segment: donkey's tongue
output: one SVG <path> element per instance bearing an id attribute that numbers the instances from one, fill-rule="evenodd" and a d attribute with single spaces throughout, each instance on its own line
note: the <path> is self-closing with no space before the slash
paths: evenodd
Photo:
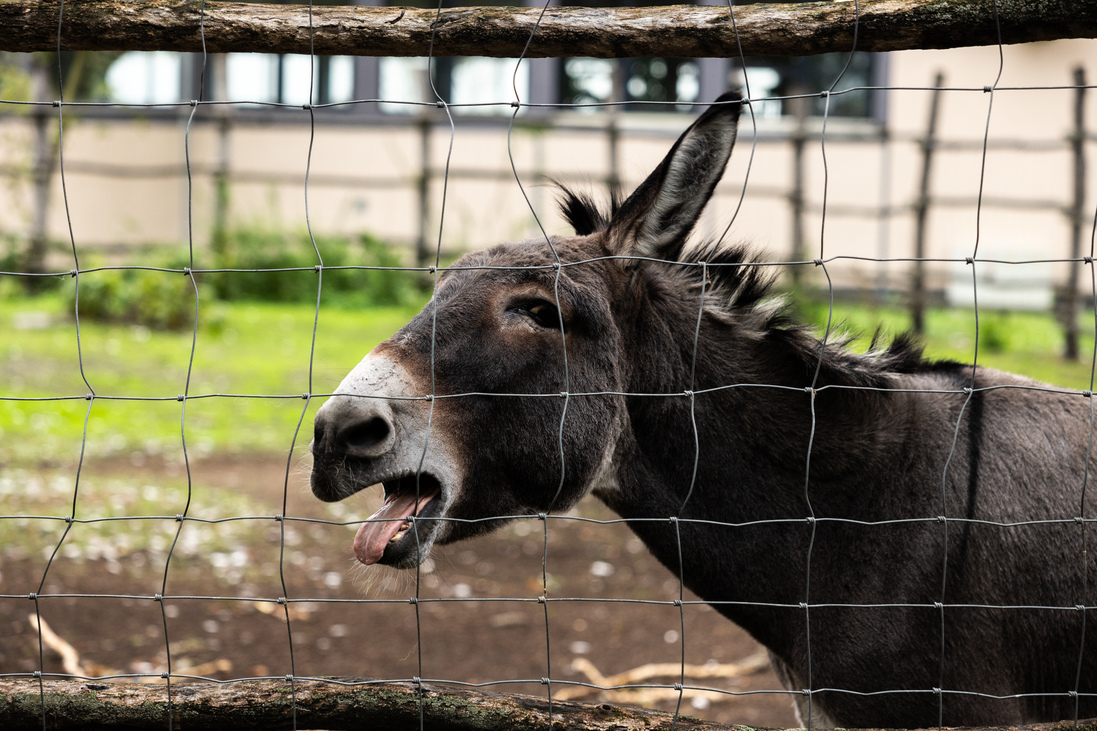
<path id="1" fill-rule="evenodd" d="M 357 531 L 353 544 L 353 549 L 358 560 L 365 565 L 371 565 L 379 561 L 388 545 L 405 524 L 405 519 L 414 513 L 418 514 L 435 496 L 436 492 L 426 495 L 421 495 L 417 501 L 415 491 L 402 491 L 391 496 L 380 509 L 370 518 L 370 522 L 363 523 Z"/>

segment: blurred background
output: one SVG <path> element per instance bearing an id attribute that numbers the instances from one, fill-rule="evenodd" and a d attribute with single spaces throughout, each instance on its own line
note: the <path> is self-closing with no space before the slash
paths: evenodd
<path id="1" fill-rule="evenodd" d="M 829 320 L 857 332 L 920 332 L 930 355 L 995 365 L 1073 390 L 1093 388 L 1093 248 L 1097 94 L 1091 86 L 1097 42 L 1084 40 L 951 50 L 748 59 L 597 59 L 387 58 L 149 52 L 0 54 L 0 631 L 0 676 L 44 672 L 161 683 L 160 673 L 217 678 L 341 675 L 488 683 L 491 690 L 543 694 L 542 676 L 606 685 L 640 683 L 658 687 L 609 693 L 558 687 L 559 696 L 678 708 L 681 664 L 691 667 L 682 710 L 712 720 L 775 727 L 795 725 L 790 704 L 753 640 L 701 603 L 675 607 L 679 585 L 601 505 L 585 501 L 569 519 L 523 519 L 493 536 L 440 550 L 419 575 L 355 569 L 350 545 L 356 525 L 380 506 L 376 494 L 322 506 L 307 493 L 308 443 L 315 408 L 362 356 L 410 318 L 430 297 L 428 266 L 493 243 L 569 232 L 556 211 L 553 179 L 605 199 L 637 186 L 703 105 L 730 87 L 746 87 L 752 100 L 728 172 L 702 222 L 703 234 L 748 242 L 783 266 L 780 285 L 799 314 L 823 329 Z M 66 107 L 24 104 L 59 99 L 59 68 Z M 549 589 L 549 613 L 535 600 Z M 512 108 L 515 93 L 532 107 Z"/>

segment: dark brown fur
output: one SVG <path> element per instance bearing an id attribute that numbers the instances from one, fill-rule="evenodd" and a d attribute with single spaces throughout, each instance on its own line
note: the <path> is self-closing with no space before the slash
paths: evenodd
<path id="1" fill-rule="evenodd" d="M 908 727 L 1011 724 L 1097 715 L 1097 611 L 1089 610 L 1084 642 L 1082 605 L 1097 605 L 1097 563 L 1084 552 L 1083 527 L 1074 517 L 1093 514 L 1093 504 L 1082 506 L 1093 404 L 1082 396 L 1041 391 L 1041 384 L 994 370 L 923 360 L 919 347 L 906 336 L 857 355 L 840 341 L 824 342 L 771 303 L 770 271 L 742 248 L 685 247 L 693 224 L 724 170 L 739 109 L 729 96 L 700 117 L 646 182 L 609 214 L 567 191 L 562 206 L 579 236 L 502 245 L 465 257 L 442 276 L 434 301 L 383 347 L 383 353 L 433 377 L 438 428 L 453 439 L 468 475 L 445 518 L 458 521 L 437 530 L 441 541 L 456 540 L 500 525 L 484 518 L 566 509 L 590 491 L 628 520 L 653 553 L 694 591 L 768 647 L 790 690 L 812 689 L 812 725 Z M 328 500 L 368 485 L 332 482 L 337 426 L 317 418 L 315 492 Z M 421 558 L 393 551 L 392 562 L 407 565 Z M 807 723 L 808 699 L 796 696 Z"/>

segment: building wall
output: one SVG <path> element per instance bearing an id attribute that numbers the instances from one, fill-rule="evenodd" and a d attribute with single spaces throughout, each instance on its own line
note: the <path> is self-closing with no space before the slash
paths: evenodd
<path id="1" fill-rule="evenodd" d="M 384 122 L 326 124 L 325 116 L 347 117 L 337 110 L 318 110 L 313 133 L 305 110 L 287 109 L 261 122 L 243 113 L 230 117 L 227 136 L 213 117 L 226 107 L 201 107 L 187 134 L 188 106 L 171 119 L 109 119 L 65 111 L 65 180 L 73 233 L 79 251 L 94 259 L 153 244 L 195 242 L 200 261 L 209 240 L 216 199 L 213 172 L 229 171 L 231 221 L 237 225 L 304 229 L 306 212 L 305 169 L 309 165 L 308 214 L 314 232 L 373 233 L 411 250 L 419 238 L 452 254 L 498 241 L 541 236 L 538 221 L 550 233 L 565 232 L 547 177 L 600 193 L 612 171 L 607 125 L 611 115 L 562 111 L 533 127 L 517 126 L 508 137 L 507 124 L 455 115 L 452 137 L 447 116 L 430 107 L 428 216 L 421 226 L 418 191 L 424 142 L 422 118 L 397 118 Z M 925 135 L 934 74 L 944 73 L 938 132 L 942 145 L 934 159 L 926 256 L 937 259 L 961 259 L 978 251 L 979 258 L 1026 259 L 1062 258 L 1069 254 L 1073 159 L 1066 141 L 1073 129 L 1073 68 L 1097 57 L 1096 41 L 1058 41 L 998 48 L 892 53 L 888 60 L 887 143 L 873 121 L 828 118 L 824 146 L 822 119 L 807 119 L 803 164 L 807 210 L 802 223 L 807 259 L 825 258 L 832 280 L 841 287 L 902 289 L 909 277 L 909 262 L 866 262 L 863 258 L 907 258 L 913 256 L 914 224 L 911 206 L 917 198 L 922 162 L 919 139 Z M 746 181 L 746 195 L 732 228 L 731 237 L 752 242 L 775 258 L 790 259 L 793 223 L 788 198 L 792 183 L 794 119 L 759 120 L 753 149 L 754 126 L 746 115 L 731 165 L 701 228 L 718 236 L 728 224 Z M 33 132 L 29 117 L 0 117 L 0 166 L 9 173 L 0 191 L 0 232 L 17 240 L 29 231 L 32 205 L 29 181 Z M 691 117 L 684 115 L 627 113 L 614 116 L 620 130 L 616 173 L 629 191 L 655 166 Z M 1085 247 L 1087 255 L 1097 184 L 1097 92 L 1087 93 L 1089 174 Z M 64 245 L 52 260 L 62 271 L 72 267 L 60 175 L 56 175 L 49 221 L 50 237 Z M 951 280 L 970 276 L 962 263 L 927 264 L 932 288 L 946 290 Z M 1065 277 L 1064 264 L 1027 269 L 1043 280 Z M 808 281 L 823 282 L 822 271 L 810 264 L 802 265 Z M 528 204 L 511 171 L 512 157 L 528 196 Z M 984 166 L 983 143 L 989 113 L 989 143 Z M 982 182 L 983 206 L 974 206 Z M 191 180 L 186 174 L 188 136 Z"/>

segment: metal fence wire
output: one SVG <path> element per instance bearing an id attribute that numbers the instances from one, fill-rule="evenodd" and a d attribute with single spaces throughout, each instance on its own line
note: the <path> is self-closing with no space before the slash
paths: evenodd
<path id="1" fill-rule="evenodd" d="M 227 684 L 259 679 L 285 680 L 295 688 L 305 680 L 341 686 L 360 686 L 380 682 L 405 681 L 418 687 L 421 700 L 424 684 L 452 687 L 468 686 L 506 690 L 515 686 L 539 685 L 551 704 L 573 688 L 589 688 L 601 691 L 645 689 L 662 692 L 673 700 L 675 717 L 684 711 L 683 700 L 698 694 L 750 697 L 761 693 L 806 698 L 809 711 L 803 721 L 809 728 L 820 723 L 810 711 L 812 700 L 820 693 L 858 693 L 851 689 L 817 687 L 812 683 L 812 646 L 808 641 L 807 673 L 802 690 L 765 690 L 729 688 L 689 681 L 692 676 L 691 657 L 687 656 L 688 612 L 705 604 L 691 595 L 680 581 L 667 599 L 618 597 L 602 598 L 557 595 L 552 574 L 554 557 L 549 538 L 556 528 L 565 523 L 595 530 L 608 529 L 625 521 L 615 518 L 582 516 L 574 514 L 542 514 L 494 517 L 516 519 L 522 535 L 539 537 L 540 571 L 525 594 L 499 597 L 476 595 L 465 586 L 451 596 L 437 596 L 425 591 L 429 568 L 420 567 L 409 573 L 401 598 L 337 597 L 302 594 L 294 590 L 295 575 L 306 570 L 307 558 L 294 557 L 295 548 L 300 532 L 314 528 L 332 532 L 365 522 L 355 515 L 343 520 L 291 515 L 289 504 L 294 495 L 295 457 L 309 440 L 306 416 L 333 393 L 325 393 L 314 372 L 317 361 L 316 349 L 324 281 L 332 267 L 325 265 L 324 254 L 315 237 L 308 210 L 310 199 L 310 178 L 316 129 L 316 111 L 328 107 L 369 104 L 385 101 L 408 104 L 399 100 L 359 99 L 339 104 L 304 104 L 310 120 L 309 152 L 304 171 L 305 224 L 315 252 L 315 267 L 276 270 L 286 272 L 314 272 L 316 283 L 316 307 L 312 322 L 307 368 L 300 393 L 235 393 L 198 391 L 193 384 L 195 353 L 200 341 L 200 327 L 207 310 L 199 295 L 198 277 L 216 273 L 244 277 L 254 274 L 255 270 L 201 268 L 195 246 L 193 221 L 188 220 L 190 236 L 187 246 L 188 265 L 181 268 L 161 268 L 127 265 L 85 266 L 78 235 L 68 214 L 68 235 L 72 258 L 71 270 L 40 273 L 21 271 L 0 272 L 2 278 L 20 280 L 30 277 L 72 277 L 78 305 L 82 281 L 104 270 L 148 270 L 164 277 L 186 277 L 194 297 L 193 325 L 182 390 L 177 395 L 149 396 L 102 392 L 96 388 L 95 378 L 85 371 L 85 326 L 81 325 L 78 306 L 74 321 L 76 356 L 85 392 L 32 398 L 0 394 L 0 401 L 34 403 L 83 401 L 83 428 L 76 470 L 70 486 L 71 500 L 47 514 L 9 513 L 0 505 L 0 521 L 21 528 L 28 526 L 55 526 L 58 533 L 36 585 L 13 585 L 9 578 L 4 580 L 0 601 L 26 601 L 38 636 L 38 668 L 0 667 L 0 679 L 37 679 L 42 696 L 41 712 L 42 728 L 48 728 L 45 697 L 46 681 L 55 679 L 137 681 L 163 683 L 169 696 L 168 715 L 164 722 L 166 729 L 177 728 L 172 699 L 177 697 L 182 683 L 197 680 Z M 294 432 L 283 436 L 289 447 L 283 478 L 282 510 L 277 514 L 204 517 L 193 510 L 196 493 L 192 467 L 195 461 L 193 445 L 188 443 L 194 409 L 209 399 L 228 400 L 243 404 L 250 400 L 279 400 L 300 412 Z M 135 509 L 132 514 L 108 517 L 88 517 L 82 479 L 89 437 L 94 435 L 96 410 L 112 402 L 136 402 L 144 408 L 155 408 L 155 402 L 177 403 L 181 453 L 187 486 L 180 510 L 159 508 L 150 514 Z M 611 613 L 625 603 L 665 608 L 676 614 L 675 625 L 667 634 L 677 649 L 675 680 L 654 683 L 649 679 L 619 682 L 575 680 L 560 671 L 560 652 L 554 644 L 551 629 L 554 612 L 564 612 L 569 604 L 587 612 L 589 607 L 602 607 Z M 443 676 L 430 677 L 422 655 L 438 634 L 425 635 L 424 623 L 439 621 L 435 615 L 424 615 L 428 606 L 447 608 L 462 604 L 477 606 L 495 602 L 521 608 L 534 607 L 541 619 L 538 635 L 543 632 L 544 674 L 523 678 L 499 678 L 475 683 Z M 385 605 L 404 606 L 414 617 L 418 671 L 411 676 L 376 680 L 337 678 L 301 673 L 294 651 L 300 638 L 294 638 L 302 613 L 327 604 L 347 609 Z M 98 672 L 92 667 L 75 666 L 72 672 L 46 672 L 50 635 L 43 608 L 68 600 L 75 615 L 94 602 L 114 606 L 118 624 L 126 625 L 134 613 L 155 612 L 162 630 L 155 643 L 162 643 L 163 669 L 149 667 L 128 672 Z M 261 644 L 286 648 L 286 666 L 273 672 L 267 667 L 236 677 L 216 677 L 218 668 L 195 672 L 180 664 L 179 658 L 187 652 L 178 639 L 183 614 L 201 602 L 239 603 L 262 613 L 278 615 L 284 622 L 284 637 L 262 635 L 258 640 Z M 252 595 L 178 594 L 172 591 L 173 578 L 179 574 L 180 557 L 193 530 L 203 526 L 216 531 L 239 524 L 273 528 L 278 551 L 277 578 L 270 591 Z M 51 582 L 59 563 L 67 561 L 66 548 L 74 532 L 96 525 L 119 531 L 137 525 L 170 528 L 163 563 L 156 572 L 159 578 L 136 593 L 75 593 Z M 1008 531 L 1022 525 L 1048 524 L 1078 531 L 1081 537 L 1081 553 L 1070 558 L 1081 565 L 1082 584 L 1078 588 L 1079 604 L 1068 606 L 1017 607 L 1011 606 L 980 606 L 989 611 L 1032 609 L 1060 612 L 1080 612 L 1082 629 L 1076 649 L 1078 670 L 1073 685 L 1048 691 L 1047 695 L 1078 699 L 1094 697 L 1084 691 L 1083 658 L 1087 644 L 1085 635 L 1095 630 L 1086 623 L 1097 607 L 1084 604 L 1090 595 L 1088 569 L 1088 532 L 1097 518 L 1087 512 L 1088 470 L 1093 441 L 1093 368 L 1091 364 L 1089 388 L 1080 390 L 1031 387 L 1032 391 L 1069 395 L 1086 400 L 1091 414 L 1086 461 L 1087 471 L 1083 479 L 1080 504 L 1066 508 L 1070 518 L 1008 523 L 976 520 L 960 515 L 946 514 L 949 455 L 940 483 L 941 514 L 914 520 L 897 520 L 863 525 L 865 530 L 884 530 L 891 524 L 915 522 L 939 524 L 944 543 L 942 565 L 948 567 L 951 552 L 957 549 L 949 543 L 949 525 L 980 524 L 990 529 Z M 946 93 L 985 93 L 986 115 L 983 124 L 982 162 L 977 196 L 975 235 L 967 255 L 956 259 L 919 259 L 968 265 L 972 275 L 972 295 L 976 305 L 973 364 L 979 363 L 979 293 L 974 273 L 991 260 L 980 257 L 983 205 L 983 185 L 986 175 L 987 151 L 996 98 L 1003 93 L 1028 93 L 1065 87 L 1042 86 L 1001 88 L 1004 60 L 999 42 L 999 64 L 982 89 L 937 88 Z M 815 514 L 812 505 L 811 474 L 813 463 L 812 446 L 816 431 L 814 404 L 816 395 L 828 387 L 819 382 L 821 355 L 812 384 L 806 389 L 812 405 L 811 440 L 805 454 L 789 455 L 789 461 L 803 461 L 803 497 L 808 517 L 794 516 L 777 522 L 808 525 L 812 537 L 803 564 L 803 589 L 800 601 L 773 605 L 775 609 L 799 612 L 810 634 L 814 614 L 835 605 L 814 603 L 810 592 L 816 532 L 822 524 L 852 521 Z M 866 87 L 838 89 L 849 65 L 849 60 L 828 88 L 816 90 L 802 97 L 822 100 L 824 110 L 818 148 L 824 170 L 818 253 L 802 261 L 781 261 L 774 265 L 794 268 L 817 267 L 830 283 L 831 267 L 848 256 L 827 256 L 830 169 L 827 162 L 828 123 L 831 101 L 839 95 L 865 91 Z M 951 689 L 944 684 L 945 668 L 950 659 L 946 620 L 949 613 L 971 609 L 972 605 L 950 603 L 947 582 L 942 583 L 937 601 L 886 606 L 927 609 L 939 613 L 941 683 L 912 692 L 935 695 L 942 715 L 946 697 L 969 695 L 1008 699 L 1016 696 Z M 442 110 L 449 121 L 450 142 L 446 160 L 446 174 L 438 204 L 441 210 L 433 265 L 403 268 L 410 276 L 429 277 L 436 286 L 444 267 L 441 254 L 446 231 L 446 210 L 450 163 L 458 127 L 450 113 L 453 107 L 434 90 L 436 101 L 424 105 Z M 28 105 L 51 109 L 55 115 L 60 149 L 59 180 L 66 214 L 69 208 L 64 145 L 66 114 L 87 104 L 65 100 L 63 90 L 57 101 L 47 103 L 0 101 L 5 106 Z M 214 106 L 240 103 L 232 100 L 209 100 L 200 98 L 174 105 L 147 105 L 191 108 L 183 136 L 187 162 L 188 214 L 193 213 L 192 124 L 196 116 Z M 563 391 L 560 395 L 523 394 L 563 399 L 563 409 L 556 436 L 559 448 L 560 486 L 564 484 L 565 443 L 569 408 L 577 400 L 606 394 L 574 393 L 565 354 Z M 556 252 L 552 238 L 541 222 L 541 214 L 534 205 L 512 154 L 510 159 L 515 182 L 525 198 L 547 245 L 553 248 L 556 288 L 567 269 L 584 263 L 564 262 Z M 669 524 L 678 538 L 678 565 L 684 562 L 681 534 L 683 524 L 704 523 L 740 530 L 770 522 L 762 521 L 734 524 L 680 517 L 684 506 L 656 520 Z M 695 446 L 693 480 L 701 460 L 719 457 L 703 454 L 694 411 L 695 400 L 703 393 L 691 386 L 680 393 L 626 394 L 637 397 L 689 399 Z M 747 135 L 741 135 L 739 155 L 743 155 L 744 138 L 753 135 L 748 154 L 751 158 L 743 184 L 743 196 L 749 187 L 758 132 L 753 107 L 764 99 L 752 97 L 749 85 L 744 91 Z M 1090 227 L 1088 256 L 1040 260 L 1088 267 L 1091 296 L 1097 301 L 1097 279 L 1092 268 L 1097 215 Z M 962 396 L 964 403 L 955 427 L 953 450 L 960 437 L 962 418 L 976 396 L 986 390 L 976 385 L 974 368 L 968 387 L 940 392 Z M 690 269 L 700 284 L 703 302 L 711 267 L 719 265 L 701 261 L 680 265 Z M 384 626 L 343 627 L 333 641 L 358 633 L 375 636 L 380 643 L 387 631 Z M 530 105 L 517 96 L 489 104 L 512 109 L 508 141 L 519 112 Z M 830 303 L 823 343 L 834 341 L 834 286 L 827 287 Z M 729 234 L 743 201 L 742 196 L 733 211 L 719 213 L 726 218 L 725 237 Z M 698 311 L 692 368 L 697 369 L 697 343 L 700 336 L 702 311 Z M 913 258 L 871 259 L 875 262 L 913 262 Z M 65 89 L 60 62 L 58 66 L 58 88 Z M 728 384 L 719 389 L 742 388 L 758 384 Z M 58 53 L 60 58 L 62 19 L 58 23 Z M 13 484 L 12 490 L 30 489 L 29 484 Z M 881 606 L 849 604 L 871 611 Z M 436 402 L 433 393 L 425 398 L 433 409 Z M 735 23 L 735 5 L 729 1 L 728 8 Z M 293 724 L 298 725 L 295 694 Z M 566 346 L 567 333 L 561 328 L 560 336 Z M 220 560 L 230 563 L 236 559 L 227 555 Z M 1093 353 L 1090 361 L 1097 364 L 1097 351 Z M 1078 725 L 1077 702 L 1073 722 Z M 103 628 L 107 635 L 118 628 Z M 849 54 L 856 50 L 857 35 Z M 740 50 L 738 62 L 746 64 Z M 270 105 L 297 109 L 301 106 Z M 515 74 L 522 60 L 515 61 Z M 316 98 L 310 86 L 309 99 Z M 608 106 L 612 104 L 592 104 L 586 106 Z M 1034 262 L 1007 262 L 1015 265 Z M 203 50 L 203 70 L 207 57 Z"/>

